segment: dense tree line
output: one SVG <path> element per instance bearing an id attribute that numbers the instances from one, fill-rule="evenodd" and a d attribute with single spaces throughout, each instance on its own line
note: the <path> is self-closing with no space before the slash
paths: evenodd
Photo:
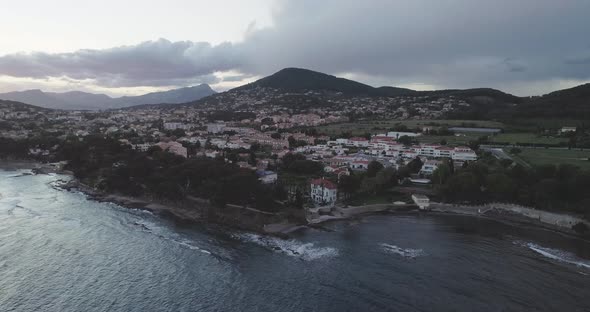
<path id="1" fill-rule="evenodd" d="M 590 217 L 590 194 L 587 189 L 590 184 L 590 171 L 582 170 L 575 166 L 566 164 L 537 166 L 532 168 L 526 168 L 509 160 L 499 160 L 490 155 L 484 155 L 479 161 L 473 162 L 462 168 L 452 168 L 448 163 L 442 165 L 435 171 L 432 179 L 436 189 L 440 195 L 445 201 L 479 203 L 494 201 L 505 202 L 510 202 L 546 210 L 576 212 Z"/>
<path id="2" fill-rule="evenodd" d="M 260 184 L 254 172 L 223 161 L 204 158 L 194 158 L 188 159 L 163 151 L 155 146 L 146 153 L 138 152 L 120 144 L 117 140 L 90 136 L 81 141 L 74 140 L 63 143 L 57 154 L 57 159 L 70 161 L 67 168 L 73 171 L 77 178 L 107 192 L 114 192 L 134 196 L 151 196 L 159 199 L 174 200 L 181 200 L 187 196 L 192 196 L 209 199 L 219 207 L 229 204 L 251 205 L 264 210 L 275 210 L 272 190 Z"/>

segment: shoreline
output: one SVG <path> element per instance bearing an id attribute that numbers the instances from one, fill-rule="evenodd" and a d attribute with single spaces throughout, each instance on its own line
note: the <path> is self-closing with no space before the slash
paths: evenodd
<path id="1" fill-rule="evenodd" d="M 208 200 L 190 197 L 181 202 L 175 203 L 163 203 L 151 199 L 114 194 L 108 194 L 97 190 L 81 182 L 73 176 L 71 172 L 58 169 L 51 165 L 33 161 L 21 160 L 12 161 L 0 160 L 0 170 L 37 170 L 36 174 L 58 173 L 72 178 L 58 187 L 64 190 L 69 191 L 75 189 L 85 194 L 89 200 L 114 203 L 126 208 L 145 210 L 164 217 L 170 217 L 178 221 L 199 224 L 213 223 L 219 225 L 284 238 L 288 238 L 290 234 L 308 228 L 327 230 L 322 224 L 338 221 L 348 221 L 357 219 L 367 216 L 382 214 L 417 214 L 421 213 L 439 215 L 453 215 L 479 217 L 508 223 L 514 225 L 529 225 L 587 240 L 588 238 L 567 227 L 547 223 L 520 213 L 504 211 L 500 208 L 494 208 L 489 204 L 482 206 L 462 206 L 449 204 L 433 203 L 433 207 L 427 211 L 412 209 L 415 205 L 410 204 L 405 205 L 383 204 L 344 207 L 336 206 L 330 215 L 319 215 L 315 218 L 306 218 L 307 223 L 293 223 L 286 218 L 269 223 L 260 222 L 250 223 L 235 222 L 236 218 L 231 215 L 220 215 L 212 217 L 203 212 L 208 210 L 212 207 Z M 233 205 L 227 205 L 241 211 L 237 214 L 251 213 L 257 210 Z M 570 215 L 550 213 L 564 218 L 571 217 Z M 485 211 L 481 213 L 481 207 L 485 207 Z M 545 214 L 549 212 L 539 211 Z M 234 222 L 229 222 L 232 218 Z"/>

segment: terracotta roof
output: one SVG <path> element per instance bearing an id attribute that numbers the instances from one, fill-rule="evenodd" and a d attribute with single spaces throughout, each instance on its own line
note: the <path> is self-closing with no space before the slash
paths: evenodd
<path id="1" fill-rule="evenodd" d="M 317 185 L 325 187 L 323 188 L 333 189 L 337 189 L 337 186 L 332 182 L 328 180 L 322 179 L 315 179 L 311 181 L 312 186 L 313 185 Z"/>

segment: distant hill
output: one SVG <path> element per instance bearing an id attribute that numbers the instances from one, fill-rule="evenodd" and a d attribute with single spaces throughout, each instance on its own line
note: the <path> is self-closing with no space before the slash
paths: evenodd
<path id="1" fill-rule="evenodd" d="M 197 100 L 215 93 L 208 84 L 202 84 L 197 86 L 183 88 L 160 92 L 149 93 L 141 96 L 126 96 L 118 98 L 113 98 L 103 94 L 98 94 L 76 91 L 63 93 L 49 92 L 44 92 L 40 90 L 31 90 L 16 92 L 12 92 L 0 94 L 0 99 L 16 101 L 30 104 L 42 107 L 56 109 L 73 109 L 92 110 L 120 108 L 137 105 L 152 104 L 169 103 L 173 104 L 184 103 Z"/>
<path id="2" fill-rule="evenodd" d="M 46 111 L 50 111 L 50 109 L 32 105 L 20 102 L 4 100 L 0 100 L 0 109 L 8 109 L 12 111 L 36 111 L 41 112 Z"/>
<path id="3" fill-rule="evenodd" d="M 115 99 L 119 107 L 150 104 L 179 104 L 197 100 L 216 93 L 209 85 L 205 84 L 200 85 L 171 90 L 167 91 L 150 93 L 139 96 L 127 96 Z"/>
<path id="4" fill-rule="evenodd" d="M 546 117 L 555 118 L 557 117 L 590 120 L 590 84 L 584 84 L 572 88 L 560 90 L 538 97 L 526 98 L 521 105 L 515 108 L 514 114 L 519 117 Z"/>

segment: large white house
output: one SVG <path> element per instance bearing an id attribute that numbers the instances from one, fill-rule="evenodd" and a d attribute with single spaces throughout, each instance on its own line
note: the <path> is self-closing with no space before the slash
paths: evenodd
<path id="1" fill-rule="evenodd" d="M 423 165 L 420 171 L 420 173 L 428 176 L 432 175 L 435 170 L 439 168 L 438 167 L 442 162 L 443 161 L 435 160 L 426 160 Z"/>
<path id="2" fill-rule="evenodd" d="M 456 147 L 451 153 L 451 158 L 456 161 L 476 161 L 477 159 L 477 155 L 471 148 L 467 147 Z"/>
<path id="3" fill-rule="evenodd" d="M 327 205 L 331 206 L 334 205 L 337 199 L 337 187 L 332 181 L 327 180 L 323 179 L 315 179 L 311 181 L 311 197 L 314 203 L 320 205 Z"/>
<path id="4" fill-rule="evenodd" d="M 413 194 L 411 197 L 414 202 L 419 208 L 420 210 L 424 210 L 428 208 L 430 204 L 429 202 L 429 198 L 427 196 L 420 194 Z"/>
<path id="5" fill-rule="evenodd" d="M 258 176 L 260 181 L 264 184 L 271 184 L 276 182 L 278 178 L 278 176 L 276 172 L 264 170 L 260 170 L 256 171 L 256 173 Z"/>

